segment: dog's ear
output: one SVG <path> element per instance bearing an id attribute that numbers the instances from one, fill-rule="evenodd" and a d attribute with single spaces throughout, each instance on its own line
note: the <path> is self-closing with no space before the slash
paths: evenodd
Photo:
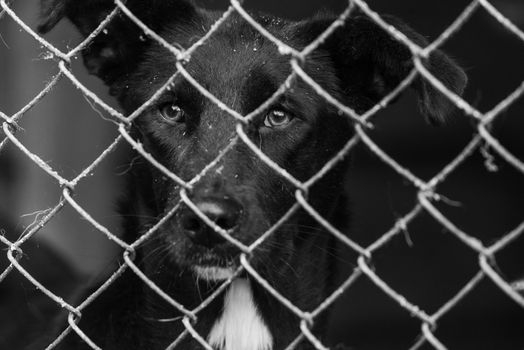
<path id="1" fill-rule="evenodd" d="M 319 48 L 327 51 L 332 60 L 341 83 L 345 94 L 362 97 L 366 102 L 361 108 L 367 109 L 379 101 L 401 83 L 414 66 L 410 50 L 402 43 L 395 39 L 388 33 L 368 17 L 360 15 L 346 19 L 344 26 L 338 28 Z M 443 94 L 422 78 L 417 77 L 412 86 L 418 93 L 420 110 L 431 123 L 440 122 L 454 109 L 453 103 Z M 450 90 L 461 96 L 467 82 L 467 77 L 462 69 L 441 51 L 435 50 L 424 63 L 425 67 Z M 303 38 L 310 41 L 314 39 L 333 22 L 335 18 L 318 18 L 301 25 L 300 30 Z M 384 16 L 383 18 L 419 46 L 424 47 L 428 44 L 426 39 L 399 20 L 390 16 Z"/>
<path id="2" fill-rule="evenodd" d="M 141 54 L 149 44 L 149 39 L 136 24 L 120 11 L 103 31 L 97 35 L 94 39 L 82 52 L 85 64 L 89 72 L 102 78 L 107 84 L 111 84 L 117 78 L 130 71 L 138 61 Z M 68 18 L 78 29 L 83 36 L 87 37 L 106 17 L 115 7 L 113 0 L 91 0 L 87 1 L 71 0 L 41 0 L 41 14 L 38 29 L 40 33 L 48 33 L 62 18 Z M 167 23 L 171 26 L 192 21 L 196 15 L 196 9 L 189 0 L 130 0 L 125 3 L 133 14 L 154 31 L 164 28 Z"/>

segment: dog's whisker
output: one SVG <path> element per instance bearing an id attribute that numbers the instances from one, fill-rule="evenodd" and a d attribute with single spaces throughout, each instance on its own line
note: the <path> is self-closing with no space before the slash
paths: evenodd
<path id="1" fill-rule="evenodd" d="M 166 253 L 164 252 L 169 252 L 170 247 L 162 245 L 156 248 L 149 252 L 148 253 L 148 254 L 143 257 L 142 260 L 143 263 L 147 262 L 148 259 L 157 259 L 161 256 L 160 255 Z"/>
<path id="2" fill-rule="evenodd" d="M 148 317 L 143 317 L 145 320 L 154 322 L 167 323 L 179 321 L 183 318 L 182 316 L 179 316 L 171 318 L 166 318 L 160 319 Z"/>

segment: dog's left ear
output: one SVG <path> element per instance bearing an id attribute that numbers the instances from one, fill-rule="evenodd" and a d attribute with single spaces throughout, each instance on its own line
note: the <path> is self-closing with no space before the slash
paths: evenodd
<path id="1" fill-rule="evenodd" d="M 90 73 L 98 76 L 110 85 L 117 79 L 133 69 L 145 49 L 150 43 L 149 39 L 135 23 L 120 11 L 118 15 L 112 19 L 103 32 L 98 34 L 82 52 L 85 65 Z M 41 14 L 38 29 L 40 33 L 47 33 L 63 18 L 69 19 L 77 28 L 84 37 L 90 35 L 111 12 L 115 7 L 114 0 L 41 0 Z M 168 25 L 175 26 L 194 21 L 197 13 L 196 9 L 190 0 L 129 0 L 125 2 L 127 8 L 141 21 L 154 31 L 157 32 Z"/>
<path id="2" fill-rule="evenodd" d="M 345 95 L 355 97 L 360 101 L 360 105 L 355 107 L 362 112 L 377 103 L 390 92 L 397 87 L 413 68 L 412 54 L 404 44 L 395 39 L 387 32 L 366 16 L 359 15 L 348 18 L 343 26 L 336 29 L 334 33 L 318 48 L 327 51 L 334 65 Z M 441 122 L 454 108 L 453 103 L 443 94 L 422 78 L 417 77 L 412 86 L 418 93 L 420 110 L 431 123 Z M 441 51 L 435 50 L 424 63 L 428 70 L 448 88 L 456 94 L 461 95 L 467 83 L 467 77 L 462 69 Z M 309 43 L 322 33 L 336 18 L 319 18 L 298 25 L 299 35 Z M 399 20 L 390 16 L 384 16 L 383 18 L 419 46 L 424 47 L 428 44 L 426 39 Z"/>

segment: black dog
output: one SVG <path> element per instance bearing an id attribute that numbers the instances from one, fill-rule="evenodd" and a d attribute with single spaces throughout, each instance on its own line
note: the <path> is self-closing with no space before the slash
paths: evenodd
<path id="1" fill-rule="evenodd" d="M 304 70 L 332 96 L 362 114 L 396 87 L 412 68 L 411 54 L 408 49 L 363 15 L 354 15 L 303 62 Z M 244 244 L 250 244 L 282 217 L 295 202 L 295 187 L 263 162 L 240 140 L 194 187 L 188 196 L 204 214 Z M 201 94 L 180 75 L 171 88 L 133 122 L 133 134 L 159 162 L 186 181 L 190 180 L 204 168 L 231 142 L 237 121 Z M 194 308 L 239 266 L 239 250 L 208 226 L 188 207 L 184 206 L 138 249 L 135 262 L 146 275 L 174 299 L 189 309 Z M 297 78 L 282 96 L 244 128 L 247 135 L 268 156 L 301 182 L 309 179 L 340 150 L 353 134 L 351 123 L 304 82 Z M 185 67 L 198 82 L 229 107 L 246 116 L 270 97 L 291 72 L 289 57 L 279 54 L 277 47 L 254 29 L 239 14 L 233 14 L 191 57 Z M 335 238 L 304 211 L 298 211 L 253 252 L 250 263 L 268 282 L 300 309 L 308 311 L 319 305 L 333 289 Z M 162 299 L 131 272 L 127 272 L 84 311 L 79 327 L 99 346 L 105 349 L 165 349 L 184 329 L 178 311 Z M 234 280 L 223 295 L 199 313 L 195 328 L 216 350 L 259 350 L 284 349 L 299 333 L 299 319 L 245 273 Z M 131 113 L 152 96 L 176 70 L 174 55 L 145 34 L 124 15 L 118 15 L 84 52 L 84 61 L 89 70 L 104 80 L 127 113 Z M 173 208 L 180 198 L 180 188 L 146 160 L 134 166 L 122 212 L 127 242 L 133 242 Z M 186 49 L 206 33 L 222 13 L 200 9 L 188 1 L 130 0 L 126 4 L 138 18 L 168 42 Z M 64 17 L 69 18 L 86 37 L 115 6 L 111 0 L 44 0 L 41 32 L 47 32 Z M 344 159 L 309 190 L 308 202 L 325 218 L 343 232 L 348 216 L 343 185 L 348 163 Z M 306 21 L 292 22 L 265 15 L 252 15 L 262 26 L 294 48 L 303 48 L 325 30 L 336 17 L 324 15 Z M 427 68 L 457 94 L 461 94 L 467 81 L 464 73 L 443 52 L 435 51 L 426 63 Z M 421 110 L 431 120 L 438 120 L 450 112 L 452 104 L 425 81 L 418 79 L 412 84 L 419 96 Z M 426 45 L 424 39 L 400 21 L 385 17 L 417 44 Z M 88 348 L 79 337 L 70 334 L 61 345 L 66 349 Z M 180 345 L 181 350 L 202 347 L 188 335 Z M 322 339 L 324 321 L 316 318 L 314 333 Z M 312 345 L 305 341 L 298 347 L 305 349 Z"/>

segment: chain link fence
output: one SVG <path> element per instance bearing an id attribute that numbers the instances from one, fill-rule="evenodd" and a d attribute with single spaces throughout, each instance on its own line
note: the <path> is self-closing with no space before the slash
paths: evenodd
<path id="1" fill-rule="evenodd" d="M 68 312 L 68 327 L 46 348 L 51 349 L 58 345 L 67 334 L 73 332 L 93 349 L 100 349 L 78 325 L 82 312 L 126 270 L 130 269 L 148 286 L 183 315 L 182 322 L 186 330 L 168 347 L 174 350 L 184 337 L 193 337 L 206 349 L 213 350 L 202 334 L 198 334 L 194 327 L 201 311 L 214 299 L 223 293 L 234 277 L 225 282 L 197 308 L 189 309 L 172 298 L 152 282 L 134 263 L 135 250 L 154 235 L 158 228 L 173 216 L 182 203 L 188 206 L 208 225 L 242 252 L 240 258 L 241 266 L 234 275 L 246 272 L 272 295 L 276 301 L 282 304 L 301 320 L 296 339 L 286 348 L 293 349 L 302 341 L 310 341 L 318 350 L 327 348 L 314 334 L 311 329 L 318 315 L 330 307 L 359 279 L 368 279 L 380 290 L 420 322 L 420 336 L 410 349 L 418 349 L 427 343 L 436 349 L 447 349 L 446 344 L 437 338 L 436 331 L 440 320 L 484 280 L 489 280 L 516 303 L 515 307 L 524 307 L 524 298 L 519 292 L 520 286 L 504 279 L 497 269 L 495 261 L 497 255 L 524 234 L 524 222 L 489 245 L 458 227 L 437 208 L 436 203 L 446 199 L 438 194 L 438 187 L 485 143 L 524 176 L 524 163 L 503 146 L 490 130 L 499 116 L 524 94 L 524 82 L 488 112 L 482 112 L 451 91 L 424 66 L 423 61 L 435 50 L 456 34 L 476 11 L 485 11 L 524 44 L 524 32 L 503 15 L 488 0 L 473 0 L 439 37 L 426 47 L 420 47 L 388 23 L 363 0 L 350 0 L 342 13 L 321 35 L 300 51 L 288 45 L 271 34 L 246 11 L 239 0 L 231 0 L 229 7 L 207 33 L 189 48 L 175 47 L 149 28 L 129 10 L 124 1 L 114 0 L 115 8 L 85 40 L 67 52 L 60 50 L 38 34 L 21 19 L 6 0 L 0 0 L 0 21 L 8 17 L 40 44 L 57 63 L 59 71 L 36 96 L 17 112 L 10 116 L 0 111 L 3 134 L 0 144 L 0 151 L 9 143 L 55 180 L 63 195 L 54 207 L 42 213 L 35 225 L 16 241 L 0 234 L 0 241 L 7 253 L 9 265 L 0 275 L 0 284 L 9 274 L 19 273 L 57 305 Z M 365 113 L 360 115 L 330 95 L 302 69 L 301 63 L 358 9 L 409 49 L 412 55 L 413 69 L 398 86 L 379 103 Z M 359 144 L 365 146 L 385 164 L 417 189 L 416 205 L 395 222 L 390 229 L 372 244 L 364 246 L 338 230 L 318 213 L 307 201 L 308 190 Z M 413 82 L 416 77 L 421 77 L 441 92 L 472 120 L 476 132 L 473 138 L 455 158 L 428 180 L 422 179 L 385 152 L 369 135 L 375 114 L 385 107 Z M 158 162 L 129 132 L 133 120 L 151 106 L 180 74 L 204 96 L 237 121 L 234 139 L 212 162 L 190 181 L 185 181 Z M 255 155 L 296 188 L 296 202 L 287 213 L 257 240 L 248 246 L 228 235 L 226 231 L 207 218 L 190 199 L 187 193 L 205 174 L 216 166 L 233 145 L 240 142 L 244 143 Z M 247 136 L 245 130 L 255 115 L 259 114 L 287 90 L 294 79 L 301 79 L 330 104 L 337 108 L 353 125 L 355 134 L 336 155 L 311 178 L 304 182 L 300 181 L 266 155 Z M 259 246 L 299 209 L 305 210 L 322 226 L 347 247 L 358 254 L 357 267 L 331 295 L 313 310 L 302 310 L 287 299 L 259 274 L 250 263 L 250 256 L 256 253 Z M 176 60 L 177 72 L 145 103 L 128 116 L 113 108 L 86 87 L 73 73 L 70 67 L 72 60 L 118 15 L 127 16 L 148 36 L 170 51 Z M 184 66 L 192 56 L 233 13 L 237 13 L 262 35 L 276 45 L 280 54 L 288 57 L 292 73 L 266 102 L 247 115 L 243 115 L 224 104 L 190 75 Z M 127 143 L 155 167 L 180 187 L 180 202 L 135 242 L 128 244 L 100 223 L 76 201 L 74 192 L 78 185 L 94 172 L 101 162 L 122 143 Z M 451 235 L 477 255 L 479 269 L 455 295 L 434 312 L 429 312 L 406 298 L 385 281 L 372 266 L 374 255 L 392 240 L 398 240 L 402 233 L 422 212 L 428 213 Z M 24 253 L 24 245 L 65 207 L 69 206 L 114 244 L 124 250 L 123 263 L 101 287 L 78 305 L 72 305 L 44 285 L 21 265 L 20 260 Z M 18 123 L 28 111 L 42 100 L 61 79 L 67 79 L 97 106 L 107 112 L 117 125 L 118 135 L 110 145 L 75 178 L 66 178 L 17 138 Z"/>

